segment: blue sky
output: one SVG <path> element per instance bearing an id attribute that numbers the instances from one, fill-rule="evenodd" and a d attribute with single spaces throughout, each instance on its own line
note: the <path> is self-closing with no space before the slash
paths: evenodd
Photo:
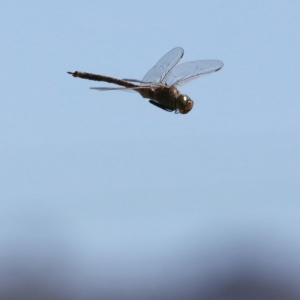
<path id="1" fill-rule="evenodd" d="M 296 284 L 300 277 L 300 243 L 299 232 L 300 186 L 299 182 L 300 152 L 299 25 L 299 1 L 136 1 L 124 2 L 106 1 L 53 1 L 53 2 L 13 1 L 1 4 L 0 19 L 0 80 L 1 105 L 0 112 L 0 255 L 1 271 L 6 283 L 14 280 L 11 270 L 21 269 L 34 274 L 47 273 L 47 280 L 64 289 L 73 289 L 76 295 L 101 288 L 110 293 L 118 291 L 140 292 L 152 290 L 161 291 L 175 285 L 182 291 L 189 278 L 198 278 L 200 288 L 207 289 L 216 276 L 238 273 L 241 269 L 258 271 L 263 276 Z M 203 59 L 221 59 L 225 67 L 219 72 L 195 81 L 181 88 L 196 104 L 188 115 L 177 115 L 157 109 L 137 94 L 131 93 L 92 91 L 89 87 L 107 85 L 71 77 L 65 72 L 77 70 L 121 78 L 141 78 L 168 50 L 181 45 L 185 50 L 183 61 Z"/>

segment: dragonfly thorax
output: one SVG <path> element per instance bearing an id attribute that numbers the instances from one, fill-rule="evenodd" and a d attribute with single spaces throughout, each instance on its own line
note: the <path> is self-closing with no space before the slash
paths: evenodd
<path id="1" fill-rule="evenodd" d="M 180 94 L 176 99 L 176 106 L 180 113 L 183 114 L 187 114 L 193 107 L 194 103 L 190 98 L 190 97 L 184 94 Z"/>

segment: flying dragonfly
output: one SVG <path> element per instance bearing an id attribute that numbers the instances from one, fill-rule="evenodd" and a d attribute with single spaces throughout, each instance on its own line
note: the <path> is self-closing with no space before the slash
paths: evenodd
<path id="1" fill-rule="evenodd" d="M 178 65 L 184 54 L 184 50 L 180 47 L 176 47 L 163 56 L 156 64 L 155 66 L 148 71 L 142 80 L 130 79 L 118 79 L 111 77 L 76 71 L 67 73 L 79 78 L 116 84 L 123 87 L 94 87 L 90 88 L 100 91 L 121 90 L 132 90 L 137 92 L 144 98 L 150 99 L 149 102 L 154 105 L 166 111 L 170 112 L 175 111 L 175 113 L 187 114 L 193 107 L 194 103 L 189 96 L 180 93 L 178 87 L 185 85 L 193 80 L 208 74 L 219 71 L 223 66 L 223 62 L 219 60 L 200 60 L 183 63 Z"/>

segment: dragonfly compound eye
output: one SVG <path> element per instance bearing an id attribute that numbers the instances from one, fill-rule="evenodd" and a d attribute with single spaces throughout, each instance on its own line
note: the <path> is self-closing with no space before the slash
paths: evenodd
<path id="1" fill-rule="evenodd" d="M 181 114 L 186 114 L 192 109 L 194 104 L 192 100 L 186 95 L 182 94 L 180 94 L 176 99 L 176 104 L 177 108 Z"/>

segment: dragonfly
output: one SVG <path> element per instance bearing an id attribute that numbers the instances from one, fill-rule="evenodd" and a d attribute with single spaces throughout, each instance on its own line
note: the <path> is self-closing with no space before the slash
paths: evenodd
<path id="1" fill-rule="evenodd" d="M 223 66 L 223 62 L 219 60 L 197 60 L 178 64 L 184 54 L 184 50 L 180 47 L 176 47 L 163 56 L 146 74 L 142 80 L 130 79 L 119 79 L 111 77 L 76 71 L 67 73 L 79 78 L 110 83 L 115 84 L 122 87 L 92 87 L 91 89 L 101 91 L 124 90 L 131 90 L 139 93 L 143 98 L 150 99 L 149 102 L 154 105 L 168 112 L 173 112 L 182 114 L 186 114 L 193 109 L 194 103 L 189 96 L 185 94 L 181 94 L 178 88 L 198 78 L 221 70 Z"/>

